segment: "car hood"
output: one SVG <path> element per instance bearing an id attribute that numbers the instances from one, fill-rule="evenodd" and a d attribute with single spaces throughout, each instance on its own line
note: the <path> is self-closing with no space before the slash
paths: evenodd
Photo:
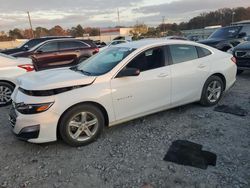
<path id="1" fill-rule="evenodd" d="M 242 43 L 235 47 L 234 50 L 250 50 L 250 42 L 246 42 Z"/>
<path id="2" fill-rule="evenodd" d="M 92 76 L 86 76 L 79 72 L 76 72 L 68 68 L 64 68 L 60 69 L 55 69 L 37 72 L 32 72 L 34 73 L 27 74 L 18 78 L 18 85 L 22 88 L 26 90 L 33 90 L 31 91 L 40 90 L 45 90 L 56 89 L 74 86 L 87 85 L 93 83 L 96 77 Z"/>
<path id="3" fill-rule="evenodd" d="M 13 48 L 11 49 L 3 50 L 0 52 L 8 55 L 14 54 L 12 53 L 17 53 L 22 51 L 22 49 L 18 48 Z"/>
<path id="4" fill-rule="evenodd" d="M 212 38 L 210 39 L 208 39 L 199 41 L 199 43 L 206 44 L 204 45 L 214 46 L 223 41 L 226 41 L 224 39 Z"/>
<path id="5" fill-rule="evenodd" d="M 11 54 L 12 56 L 17 57 L 28 57 L 30 55 L 30 51 L 22 51 L 15 53 Z"/>

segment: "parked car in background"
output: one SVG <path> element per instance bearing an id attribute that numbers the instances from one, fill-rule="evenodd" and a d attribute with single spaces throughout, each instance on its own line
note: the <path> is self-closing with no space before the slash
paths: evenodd
<path id="1" fill-rule="evenodd" d="M 233 48 L 227 51 L 232 54 L 236 58 L 237 66 L 237 74 L 240 74 L 244 72 L 242 71 L 249 70 L 250 70 L 250 42 L 244 42 Z"/>
<path id="2" fill-rule="evenodd" d="M 109 43 L 104 47 L 100 48 L 100 51 L 104 51 L 103 50 L 116 45 L 124 43 L 128 43 L 130 41 L 124 40 L 114 40 Z"/>
<path id="3" fill-rule="evenodd" d="M 210 35 L 208 39 L 200 41 L 198 42 L 204 44 L 205 44 L 216 48 L 225 52 L 241 43 L 245 41 L 247 36 L 250 36 L 250 24 L 243 24 L 245 25 L 240 25 L 224 27 L 217 30 L 212 34 Z"/>
<path id="4" fill-rule="evenodd" d="M 94 54 L 98 52 L 99 52 L 99 50 L 95 44 L 90 40 L 67 39 L 52 39 L 54 40 L 49 40 L 40 44 L 37 45 L 28 51 L 12 54 L 12 56 L 17 57 L 28 57 L 32 58 L 34 66 L 37 71 L 46 69 L 62 67 L 67 66 L 72 66 L 77 64 L 85 60 Z"/>
<path id="5" fill-rule="evenodd" d="M 202 36 L 198 35 L 188 35 L 187 38 L 188 40 L 193 41 L 195 42 L 203 39 Z"/>
<path id="6" fill-rule="evenodd" d="M 17 58 L 4 54 L 0 53 L 0 107 L 2 106 L 9 105 L 11 102 L 11 95 L 15 87 L 17 81 L 16 80 L 17 77 L 26 73 L 26 72 L 30 72 L 34 70 L 33 63 L 32 65 L 32 60 L 28 58 Z"/>
<path id="7" fill-rule="evenodd" d="M 178 40 L 189 40 L 187 38 L 180 36 L 169 36 L 165 37 L 165 39 L 169 39 Z"/>
<path id="8" fill-rule="evenodd" d="M 14 133 L 20 138 L 35 143 L 40 143 L 54 141 L 59 137 L 72 146 L 79 146 L 87 144 L 95 140 L 101 133 L 104 127 L 119 124 L 143 116 L 188 103 L 199 101 L 202 105 L 209 106 L 217 104 L 224 92 L 228 90 L 234 83 L 236 79 L 236 66 L 232 55 L 207 46 L 189 41 L 157 39 L 151 39 L 121 44 L 105 50 L 75 67 L 43 71 L 21 77 L 19 81 L 20 85 L 15 89 L 13 96 L 13 107 L 10 113 L 10 120 L 12 124 Z"/>
<path id="9" fill-rule="evenodd" d="M 19 47 L 5 50 L 3 50 L 0 52 L 8 55 L 11 55 L 15 53 L 28 51 L 30 49 L 39 44 L 48 40 L 54 39 L 65 38 L 72 38 L 74 37 L 66 36 L 47 36 L 49 37 L 44 37 L 32 39 L 29 40 L 20 46 Z"/>
<path id="10" fill-rule="evenodd" d="M 102 42 L 99 40 L 95 41 L 94 42 L 98 48 L 101 48 L 106 46 L 107 44 L 104 42 Z"/>

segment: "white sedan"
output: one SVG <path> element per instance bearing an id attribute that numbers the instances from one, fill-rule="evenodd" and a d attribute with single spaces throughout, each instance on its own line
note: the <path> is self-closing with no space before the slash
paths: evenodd
<path id="1" fill-rule="evenodd" d="M 189 41 L 173 40 L 155 40 L 151 39 L 117 45 L 101 52 L 75 67 L 32 73 L 19 79 L 19 84 L 12 96 L 14 102 L 10 115 L 13 131 L 19 138 L 35 143 L 40 143 L 54 141 L 59 137 L 72 146 L 79 146 L 87 144 L 95 140 L 100 134 L 105 126 L 111 126 L 153 113 L 189 103 L 199 101 L 202 105 L 209 106 L 217 104 L 223 93 L 233 85 L 236 79 L 236 69 L 235 60 L 231 55 L 207 46 Z"/>
<path id="2" fill-rule="evenodd" d="M 31 59 L 27 58 L 15 58 L 11 56 L 0 53 L 0 107 L 2 106 L 9 105 L 11 102 L 11 95 L 14 89 L 16 83 L 16 79 L 17 77 L 26 73 L 34 70 L 33 64 Z"/>

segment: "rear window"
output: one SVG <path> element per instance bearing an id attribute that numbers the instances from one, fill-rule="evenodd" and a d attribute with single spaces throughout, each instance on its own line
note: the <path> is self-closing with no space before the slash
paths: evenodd
<path id="1" fill-rule="evenodd" d="M 199 58 L 205 57 L 211 55 L 211 52 L 208 50 L 204 48 L 200 47 L 196 47 L 198 52 Z"/>
<path id="2" fill-rule="evenodd" d="M 180 63 L 196 59 L 198 59 L 198 54 L 195 46 L 189 45 L 170 45 L 169 47 L 172 58 L 173 65 L 174 64 Z"/>
<path id="3" fill-rule="evenodd" d="M 91 47 L 93 48 L 97 48 L 97 45 L 91 40 L 80 40 L 83 42 L 87 44 Z"/>
<path id="4" fill-rule="evenodd" d="M 64 42 L 59 42 L 59 46 L 60 50 L 71 49 L 77 49 L 81 48 L 88 47 L 88 45 L 82 42 L 78 41 L 62 41 Z"/>

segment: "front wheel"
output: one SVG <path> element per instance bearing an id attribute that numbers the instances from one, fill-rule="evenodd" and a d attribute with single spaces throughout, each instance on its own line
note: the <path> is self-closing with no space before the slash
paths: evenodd
<path id="1" fill-rule="evenodd" d="M 62 118 L 59 124 L 59 128 L 60 134 L 63 140 L 63 141 L 72 146 L 81 146 L 86 145 L 96 140 L 101 133 L 103 129 L 104 125 L 104 117 L 100 109 L 92 105 L 86 104 L 82 104 L 84 105 L 78 105 L 72 108 L 65 113 Z"/>
<path id="2" fill-rule="evenodd" d="M 222 96 L 224 90 L 224 86 L 223 82 L 221 78 L 217 76 L 212 76 L 208 78 L 208 79 L 205 83 L 203 89 L 200 101 L 201 104 L 205 106 L 212 106 L 218 103 Z"/>
<path id="3" fill-rule="evenodd" d="M 9 105 L 10 103 L 11 105 L 11 96 L 14 90 L 14 86 L 9 83 L 5 82 L 0 82 L 0 107 Z"/>

